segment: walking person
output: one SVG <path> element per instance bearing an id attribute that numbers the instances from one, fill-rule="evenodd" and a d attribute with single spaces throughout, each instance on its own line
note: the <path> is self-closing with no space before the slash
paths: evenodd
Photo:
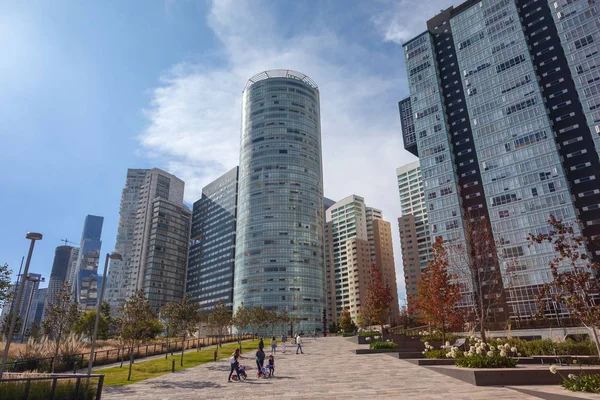
<path id="1" fill-rule="evenodd" d="M 297 348 L 296 353 L 297 355 L 299 350 L 302 355 L 303 353 L 301 341 L 301 337 L 300 334 L 298 334 L 295 339 L 296 340 Z"/>
<path id="2" fill-rule="evenodd" d="M 271 355 L 268 360 L 268 364 L 267 368 L 269 369 L 271 377 L 272 376 L 274 376 L 274 359 L 273 355 Z"/>
<path id="3" fill-rule="evenodd" d="M 264 343 L 262 337 L 259 337 L 259 341 L 258 345 L 259 349 L 264 349 Z"/>
<path id="4" fill-rule="evenodd" d="M 316 342 L 317 335 L 317 331 L 315 329 L 313 332 L 313 337 Z"/>
<path id="5" fill-rule="evenodd" d="M 282 352 L 285 353 L 286 351 L 286 344 L 287 338 L 284 333 L 281 338 L 282 344 Z"/>
<path id="6" fill-rule="evenodd" d="M 276 339 L 277 338 L 273 337 L 271 342 L 272 354 L 272 355 L 276 354 L 276 352 L 277 344 Z"/>
<path id="7" fill-rule="evenodd" d="M 258 369 L 258 376 L 260 377 L 262 374 L 262 369 L 264 365 L 265 358 L 265 354 L 263 350 L 263 348 L 259 348 L 256 353 L 256 362 Z"/>
<path id="8" fill-rule="evenodd" d="M 231 377 L 234 371 L 236 372 L 238 378 L 238 382 L 242 381 L 241 380 L 239 366 L 239 359 L 245 359 L 245 357 L 241 356 L 239 348 L 236 348 L 235 352 L 233 354 L 230 358 L 230 367 L 231 365 L 230 373 L 228 378 L 228 382 L 231 382 Z"/>

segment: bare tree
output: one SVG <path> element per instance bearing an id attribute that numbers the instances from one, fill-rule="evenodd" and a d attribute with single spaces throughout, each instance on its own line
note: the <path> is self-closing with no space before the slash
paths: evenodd
<path id="1" fill-rule="evenodd" d="M 486 343 L 486 328 L 496 315 L 499 309 L 505 304 L 504 287 L 500 270 L 499 261 L 506 259 L 506 254 L 499 256 L 489 221 L 486 217 L 468 214 L 464 221 L 465 245 L 458 241 L 446 244 L 448 251 L 450 263 L 450 271 L 457 276 L 458 282 L 460 282 L 463 299 L 467 297 L 468 310 L 465 315 L 465 320 L 478 329 L 482 340 Z"/>
<path id="2" fill-rule="evenodd" d="M 42 326 L 45 333 L 54 340 L 54 354 L 51 367 L 51 372 L 54 373 L 56 360 L 58 357 L 63 340 L 69 335 L 74 328 L 80 316 L 77 305 L 77 303 L 71 301 L 71 291 L 69 283 L 63 284 L 53 302 L 46 307 L 45 314 L 45 318 L 42 322 Z"/>
<path id="3" fill-rule="evenodd" d="M 129 365 L 129 371 L 127 380 L 131 380 L 131 375 L 134 358 L 134 348 L 143 341 L 154 338 L 161 331 L 160 323 L 149 302 L 146 298 L 143 291 L 138 291 L 123 304 L 120 310 L 120 316 L 117 320 L 117 325 L 120 336 L 124 343 L 129 349 L 130 362 Z"/>
<path id="4" fill-rule="evenodd" d="M 168 321 L 171 331 L 174 336 L 181 336 L 182 340 L 182 346 L 180 364 L 183 367 L 183 359 L 185 348 L 185 339 L 194 332 L 196 327 L 202 316 L 202 313 L 198 304 L 190 300 L 188 295 L 185 295 L 181 302 L 172 302 L 168 303 L 161 308 L 161 314 L 167 316 Z"/>

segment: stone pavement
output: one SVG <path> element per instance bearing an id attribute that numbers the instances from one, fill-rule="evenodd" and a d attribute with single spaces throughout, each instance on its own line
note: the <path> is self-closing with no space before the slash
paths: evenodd
<path id="1" fill-rule="evenodd" d="M 393 357 L 389 354 L 357 355 L 351 352 L 360 346 L 342 337 L 303 339 L 304 354 L 296 355 L 294 346 L 288 344 L 288 353 L 275 355 L 275 377 L 270 379 L 257 379 L 253 354 L 243 354 L 249 358 L 241 362 L 248 367 L 248 380 L 241 382 L 227 382 L 229 367 L 228 359 L 218 361 L 122 387 L 105 387 L 102 398 L 106 400 L 145 400 L 235 399 L 367 399 L 375 397 L 379 399 L 467 400 L 510 399 L 528 400 L 539 399 L 557 400 L 598 399 L 597 395 L 571 393 L 557 386 L 489 387 L 476 387 Z"/>

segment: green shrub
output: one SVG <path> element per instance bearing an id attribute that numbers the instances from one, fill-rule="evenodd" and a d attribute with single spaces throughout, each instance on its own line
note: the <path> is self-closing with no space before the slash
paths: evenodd
<path id="1" fill-rule="evenodd" d="M 504 357 L 497 354 L 491 357 L 484 355 L 474 355 L 466 357 L 458 358 L 454 364 L 460 367 L 473 368 L 515 368 L 517 364 L 516 360 L 511 357 Z"/>
<path id="2" fill-rule="evenodd" d="M 396 348 L 399 346 L 395 343 L 391 342 L 373 342 L 371 343 L 370 344 L 370 348 L 373 349 L 391 349 Z"/>
<path id="3" fill-rule="evenodd" d="M 376 331 L 363 331 L 358 333 L 359 336 L 364 337 L 380 336 L 381 334 L 380 332 Z"/>
<path id="4" fill-rule="evenodd" d="M 572 375 L 570 374 L 568 378 L 563 381 L 562 386 L 568 390 L 573 391 L 585 392 L 594 393 L 600 393 L 600 374 L 580 375 Z"/>
<path id="5" fill-rule="evenodd" d="M 553 342 L 551 339 L 543 339 L 529 341 L 516 338 L 512 338 L 508 339 L 502 339 L 496 340 L 492 339 L 488 340 L 488 343 L 494 345 L 509 343 L 511 347 L 517 347 L 522 356 L 547 355 L 554 355 L 554 349 L 556 349 L 559 355 L 597 355 L 597 350 L 595 344 L 589 340 L 580 342 L 575 342 L 569 339 L 564 342 L 558 343 Z"/>
<path id="6" fill-rule="evenodd" d="M 442 337 L 441 333 L 437 331 L 433 331 L 431 334 L 427 334 L 423 336 L 421 336 L 421 341 L 423 342 L 442 341 Z M 452 333 L 446 333 L 446 341 L 450 342 L 450 344 L 453 344 L 460 337 Z"/>
<path id="7" fill-rule="evenodd" d="M 426 358 L 435 359 L 443 359 L 447 358 L 446 355 L 449 352 L 445 350 L 430 350 L 424 353 Z"/>

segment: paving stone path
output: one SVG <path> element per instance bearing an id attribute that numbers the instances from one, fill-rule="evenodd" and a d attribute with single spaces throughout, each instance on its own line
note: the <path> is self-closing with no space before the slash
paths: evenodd
<path id="1" fill-rule="evenodd" d="M 342 337 L 303 339 L 304 354 L 295 355 L 295 346 L 287 345 L 287 353 L 275 355 L 276 377 L 269 379 L 257 378 L 253 354 L 243 354 L 249 358 L 241 362 L 248 367 L 248 380 L 241 382 L 227 382 L 229 367 L 228 359 L 218 361 L 122 387 L 105 387 L 102 398 L 106 400 L 136 400 L 247 399 L 366 399 L 470 400 L 537 399 L 557 400 L 598 399 L 598 395 L 590 395 L 570 393 L 558 386 L 488 387 L 476 387 L 393 357 L 389 354 L 357 355 L 351 352 L 360 346 Z M 270 348 L 265 352 L 270 355 Z"/>

